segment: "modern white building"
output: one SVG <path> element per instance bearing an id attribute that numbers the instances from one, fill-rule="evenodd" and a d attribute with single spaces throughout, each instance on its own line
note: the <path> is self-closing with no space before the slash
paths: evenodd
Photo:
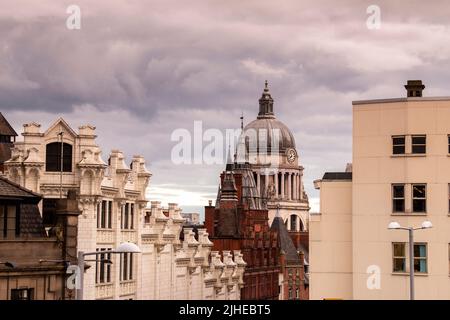
<path id="1" fill-rule="evenodd" d="M 211 244 L 204 229 L 198 229 L 198 235 L 194 236 L 192 229 L 184 229 L 184 240 L 180 240 L 181 226 L 184 221 L 176 205 L 171 204 L 165 216 L 158 203 L 153 203 L 151 209 L 147 208 L 145 193 L 152 174 L 147 170 L 143 156 L 133 156 L 130 165 L 126 165 L 124 154 L 116 149 L 111 152 L 106 163 L 102 158 L 100 149 L 96 142 L 95 126 L 80 126 L 76 133 L 63 119 L 59 119 L 43 133 L 38 123 L 24 124 L 23 140 L 14 144 L 11 159 L 5 162 L 6 176 L 11 180 L 44 196 L 40 205 L 45 225 L 54 226 L 56 211 L 56 200 L 67 195 L 67 190 L 74 189 L 78 192 L 78 202 L 81 213 L 78 220 L 78 250 L 86 252 L 101 251 L 113 249 L 123 242 L 132 242 L 141 247 L 143 253 L 114 255 L 104 254 L 99 258 L 112 260 L 112 264 L 91 262 L 91 267 L 86 270 L 84 278 L 84 299 L 240 299 L 239 289 L 245 264 L 242 260 L 239 252 L 234 252 L 235 262 L 231 259 L 230 252 L 210 252 Z"/>
<path id="2" fill-rule="evenodd" d="M 450 97 L 421 97 L 424 87 L 420 81 L 408 81 L 406 98 L 359 101 L 353 101 L 353 153 L 352 172 L 327 173 L 315 183 L 320 192 L 320 214 L 311 216 L 310 227 L 310 299 L 409 299 L 409 271 L 408 232 L 400 230 L 389 230 L 388 225 L 394 221 L 405 227 L 420 227 L 424 221 L 431 221 L 434 228 L 414 231 L 414 251 L 415 293 L 416 299 L 450 299 L 450 272 L 449 268 L 450 228 L 449 212 L 450 186 Z"/>

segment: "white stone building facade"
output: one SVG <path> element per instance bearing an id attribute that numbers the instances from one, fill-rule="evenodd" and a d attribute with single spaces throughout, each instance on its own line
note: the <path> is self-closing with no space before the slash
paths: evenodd
<path id="1" fill-rule="evenodd" d="M 87 262 L 92 266 L 86 270 L 84 278 L 84 299 L 238 299 L 245 265 L 239 252 L 235 252 L 233 262 L 230 252 L 222 252 L 223 257 L 217 252 L 210 252 L 211 243 L 205 230 L 198 230 L 198 241 L 190 228 L 184 231 L 185 241 L 178 239 L 184 222 L 176 205 L 171 204 L 166 216 L 158 203 L 153 203 L 152 208 L 148 210 L 145 195 L 152 174 L 145 168 L 145 159 L 141 156 L 133 156 L 130 166 L 126 165 L 123 153 L 117 150 L 112 150 L 107 164 L 101 157 L 101 151 L 95 140 L 95 127 L 88 125 L 79 127 L 77 134 L 63 119 L 59 119 L 43 133 L 38 123 L 24 124 L 23 141 L 15 143 L 10 160 L 5 163 L 5 175 L 11 180 L 35 192 L 42 193 L 44 200 L 40 203 L 45 224 L 52 225 L 55 199 L 66 196 L 68 189 L 77 189 L 80 212 L 78 231 L 78 250 L 88 252 L 114 249 L 122 242 L 133 242 L 141 248 L 142 254 L 101 255 L 101 259 L 109 259 L 114 263 Z"/>

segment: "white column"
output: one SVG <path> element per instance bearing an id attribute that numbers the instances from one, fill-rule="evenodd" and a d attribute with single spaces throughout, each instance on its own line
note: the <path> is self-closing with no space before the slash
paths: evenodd
<path id="1" fill-rule="evenodd" d="M 283 171 L 281 171 L 281 199 L 284 199 L 285 197 L 285 172 Z"/>
<path id="2" fill-rule="evenodd" d="M 301 176 L 302 178 L 302 173 L 299 173 L 299 199 L 302 199 L 303 195 L 303 188 L 302 181 Z"/>
<path id="3" fill-rule="evenodd" d="M 299 183 L 299 173 L 296 173 L 296 191 L 295 189 L 296 199 L 298 200 L 300 199 L 299 188 L 300 190 Z"/>
<path id="4" fill-rule="evenodd" d="M 274 176 L 275 192 L 275 198 L 278 199 L 278 173 L 275 173 Z"/>
<path id="5" fill-rule="evenodd" d="M 292 199 L 295 200 L 297 199 L 297 178 L 296 180 L 297 175 L 294 171 L 292 178 L 293 178 L 293 188 Z"/>
<path id="6" fill-rule="evenodd" d="M 257 174 L 257 187 L 258 191 L 260 194 L 261 195 L 262 195 L 261 190 L 261 186 L 260 188 L 261 184 L 261 180 L 260 182 L 261 179 L 259 171 Z"/>
<path id="7" fill-rule="evenodd" d="M 288 190 L 288 195 L 287 199 L 290 200 L 291 200 L 292 191 L 291 187 L 292 189 L 291 181 L 292 181 L 291 177 L 291 173 L 289 171 L 288 173 L 288 185 L 287 192 Z"/>
<path id="8" fill-rule="evenodd" d="M 269 176 L 266 172 L 264 177 L 265 179 L 265 193 L 267 198 L 268 196 L 267 191 L 268 193 L 269 180 L 270 174 Z"/>

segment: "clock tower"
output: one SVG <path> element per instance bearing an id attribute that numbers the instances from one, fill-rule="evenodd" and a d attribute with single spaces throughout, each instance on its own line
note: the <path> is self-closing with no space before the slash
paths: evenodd
<path id="1" fill-rule="evenodd" d="M 282 218 L 297 248 L 302 247 L 307 247 L 307 235 L 309 220 L 309 205 L 308 198 L 303 185 L 303 167 L 300 163 L 299 155 L 296 146 L 294 137 L 290 129 L 282 122 L 276 118 L 274 110 L 274 100 L 270 94 L 267 80 L 259 103 L 259 110 L 257 118 L 245 126 L 239 140 L 236 157 L 236 161 L 248 163 L 253 173 L 259 195 L 269 210 L 269 223 L 271 223 L 277 215 Z"/>

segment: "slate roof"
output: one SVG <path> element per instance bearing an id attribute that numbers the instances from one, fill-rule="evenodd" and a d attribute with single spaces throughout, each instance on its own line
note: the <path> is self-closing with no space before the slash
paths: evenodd
<path id="1" fill-rule="evenodd" d="M 0 135 L 11 136 L 19 136 L 4 117 L 0 111 Z"/>
<path id="2" fill-rule="evenodd" d="M 19 200 L 23 201 L 27 203 L 37 204 L 41 199 L 40 195 L 29 190 L 5 178 L 0 176 L 0 199 Z"/>
<path id="3" fill-rule="evenodd" d="M 35 204 L 22 204 L 20 210 L 20 236 L 28 238 L 35 237 L 46 237 L 46 234 L 42 219 L 39 210 L 38 206 Z"/>
<path id="4" fill-rule="evenodd" d="M 300 259 L 294 244 L 283 221 L 281 217 L 276 216 L 273 221 L 271 226 L 271 230 L 277 231 L 280 247 L 280 249 L 284 251 L 285 255 L 286 262 L 289 266 L 289 264 L 300 264 Z"/>
<path id="5" fill-rule="evenodd" d="M 46 237 L 46 235 L 39 209 L 37 204 L 41 200 L 41 196 L 5 178 L 0 176 L 0 200 L 9 200 L 14 202 L 12 203 L 19 203 L 20 207 L 20 236 L 25 238 L 36 237 Z"/>

